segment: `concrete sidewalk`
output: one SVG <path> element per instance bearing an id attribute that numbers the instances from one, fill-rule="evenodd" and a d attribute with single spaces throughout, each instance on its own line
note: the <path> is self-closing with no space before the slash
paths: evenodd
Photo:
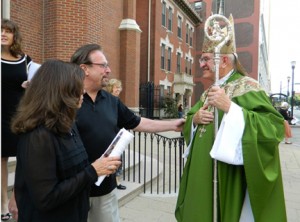
<path id="1" fill-rule="evenodd" d="M 174 215 L 174 212 L 177 199 L 177 195 L 151 195 L 142 193 L 136 196 L 131 190 L 137 190 L 139 186 L 135 183 L 129 183 L 122 180 L 122 184 L 126 185 L 128 189 L 124 191 L 122 190 L 116 190 L 119 198 L 119 204 L 121 204 L 120 211 L 121 222 L 176 222 Z M 288 222 L 300 222 L 300 125 L 292 127 L 293 138 L 292 140 L 293 144 L 290 145 L 283 143 L 279 145 L 284 188 L 287 212 Z M 123 195 L 129 195 L 125 193 L 127 192 L 131 193 L 133 197 L 130 201 L 122 200 Z M 9 221 L 15 222 L 13 219 Z M 142 192 L 141 190 L 137 192 Z"/>
<path id="2" fill-rule="evenodd" d="M 289 145 L 282 142 L 279 147 L 280 151 L 281 164 L 282 170 L 287 213 L 288 221 L 291 222 L 300 222 L 300 126 L 292 126 L 293 138 L 293 144 Z M 145 194 L 141 194 L 125 204 L 120 208 L 120 216 L 122 222 L 176 222 L 174 215 L 174 212 L 177 198 L 176 195 L 170 196 L 167 195 L 163 196 L 158 196 Z"/>
<path id="3" fill-rule="evenodd" d="M 300 220 L 300 161 L 300 126 L 292 126 L 293 140 L 292 138 L 293 144 L 289 145 L 282 143 L 280 145 L 280 151 L 281 165 L 283 177 L 283 180 L 285 196 L 288 221 L 291 222 L 299 222 Z"/>

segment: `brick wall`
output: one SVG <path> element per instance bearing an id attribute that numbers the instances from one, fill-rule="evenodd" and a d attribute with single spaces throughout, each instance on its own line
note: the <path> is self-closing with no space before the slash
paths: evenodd
<path id="1" fill-rule="evenodd" d="M 24 43 L 26 53 L 30 55 L 38 62 L 42 62 L 46 59 L 51 58 L 56 58 L 64 60 L 69 60 L 73 52 L 81 45 L 89 43 L 98 43 L 103 47 L 107 56 L 110 60 L 111 66 L 114 73 L 119 72 L 119 44 L 120 34 L 118 28 L 122 19 L 123 12 L 122 8 L 123 6 L 122 1 L 116 0 L 64 0 L 30 0 L 26 1 L 16 0 L 11 0 L 11 19 L 18 23 L 22 32 Z M 117 74 L 116 77 L 120 76 Z"/>
<path id="2" fill-rule="evenodd" d="M 23 49 L 25 53 L 31 56 L 34 60 L 38 62 L 42 62 L 42 58 L 43 50 L 42 46 L 43 44 L 43 34 L 42 30 L 43 28 L 42 21 L 43 1 L 37 0 L 30 0 L 26 1 L 18 0 L 11 0 L 11 19 L 17 23 L 20 28 L 21 33 L 23 37 Z"/>
<path id="3" fill-rule="evenodd" d="M 96 43 L 101 45 L 103 49 L 112 70 L 111 77 L 123 80 L 124 90 L 120 97 L 127 106 L 137 107 L 138 103 L 139 83 L 147 82 L 148 60 L 148 1 L 135 0 L 28 0 L 11 0 L 11 19 L 18 23 L 24 37 L 24 50 L 32 57 L 34 61 L 41 63 L 47 59 L 52 58 L 57 58 L 68 62 L 71 56 L 77 48 L 84 44 L 91 43 Z M 154 81 L 156 85 L 168 75 L 169 81 L 173 81 L 173 74 L 176 70 L 176 49 L 180 43 L 177 37 L 177 14 L 175 9 L 173 19 L 173 33 L 169 35 L 170 39 L 174 45 L 174 50 L 172 56 L 172 63 L 171 74 L 167 74 L 160 69 L 160 37 L 165 38 L 167 34 L 166 29 L 161 26 L 161 1 L 156 1 L 152 0 L 151 44 L 150 81 Z M 126 18 L 136 18 L 137 22 L 143 33 L 128 31 L 120 31 L 119 28 L 121 21 Z M 181 46 L 184 53 L 189 52 L 185 42 L 185 18 L 182 27 L 183 31 L 183 38 Z M 183 57 L 182 62 L 182 70 L 184 70 L 185 62 Z M 193 47 L 191 55 L 195 55 Z M 193 74 L 195 70 L 195 66 L 193 66 Z M 173 6 L 177 7 L 174 1 Z"/>

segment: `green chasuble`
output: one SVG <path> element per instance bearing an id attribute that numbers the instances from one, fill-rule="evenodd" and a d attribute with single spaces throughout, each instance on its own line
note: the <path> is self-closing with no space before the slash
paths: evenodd
<path id="1" fill-rule="evenodd" d="M 254 79 L 243 76 L 238 73 L 234 73 L 228 80 L 224 88 L 225 92 L 231 99 L 235 103 L 241 107 L 244 115 L 245 126 L 242 141 L 242 146 L 244 165 L 232 165 L 218 161 L 218 221 L 223 222 L 239 222 L 240 216 L 244 201 L 246 189 L 248 190 L 251 206 L 255 222 L 287 222 L 278 146 L 284 137 L 284 125 L 282 116 L 279 113 L 272 105 L 265 91 L 260 88 L 258 84 Z M 213 221 L 213 160 L 209 154 L 214 142 L 214 123 L 205 126 L 199 125 L 192 141 L 190 141 L 191 127 L 193 116 L 204 104 L 207 92 L 205 91 L 195 106 L 187 113 L 187 120 L 184 129 L 184 136 L 187 144 L 192 143 L 189 155 L 182 176 L 175 214 L 177 221 L 182 222 L 209 222 Z M 224 113 L 219 110 L 219 124 L 220 124 Z M 206 131 L 200 136 L 201 129 Z"/>

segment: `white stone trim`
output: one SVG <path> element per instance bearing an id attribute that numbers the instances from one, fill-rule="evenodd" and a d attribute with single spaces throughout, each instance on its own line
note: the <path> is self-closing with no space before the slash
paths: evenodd
<path id="1" fill-rule="evenodd" d="M 163 43 L 166 47 L 167 48 L 171 48 L 171 52 L 173 53 L 174 49 L 174 45 L 170 43 L 170 41 L 168 35 L 167 35 L 165 39 L 161 38 L 160 41 L 160 45 L 161 47 Z"/>
<path id="2" fill-rule="evenodd" d="M 188 24 L 189 29 L 192 28 L 192 32 L 194 32 L 194 29 L 192 24 L 186 19 L 186 24 Z"/>
<path id="3" fill-rule="evenodd" d="M 161 0 L 161 3 L 165 2 L 166 4 L 166 9 L 169 9 L 170 6 L 174 12 L 175 7 L 174 7 L 172 3 L 171 5 L 171 2 L 167 0 Z"/>
<path id="4" fill-rule="evenodd" d="M 181 54 L 181 58 L 183 58 L 183 52 L 180 46 L 176 49 L 176 56 L 179 52 Z"/>
<path id="5" fill-rule="evenodd" d="M 192 55 L 191 54 L 190 48 L 188 52 L 189 53 L 185 53 L 185 58 L 187 58 L 192 62 L 190 63 L 194 63 L 194 59 Z"/>
<path id="6" fill-rule="evenodd" d="M 172 82 L 169 81 L 166 75 L 166 78 L 164 80 L 160 80 L 159 83 L 159 85 L 164 86 L 164 89 L 167 89 L 168 85 L 170 87 L 172 87 Z"/>
<path id="7" fill-rule="evenodd" d="M 143 32 L 142 31 L 134 19 L 123 19 L 121 22 L 120 27 L 119 25 L 119 30 L 134 30 L 139 32 Z"/>

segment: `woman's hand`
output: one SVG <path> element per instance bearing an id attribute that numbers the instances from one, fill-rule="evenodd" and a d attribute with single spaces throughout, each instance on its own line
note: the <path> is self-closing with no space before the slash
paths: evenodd
<path id="1" fill-rule="evenodd" d="M 22 88 L 26 88 L 24 89 L 28 88 L 28 87 L 30 83 L 30 81 L 28 80 L 26 81 L 25 81 L 21 84 Z"/>
<path id="2" fill-rule="evenodd" d="M 120 157 L 102 157 L 93 162 L 92 165 L 96 171 L 98 176 L 105 175 L 109 175 L 115 173 L 117 169 L 118 169 L 121 164 Z"/>

